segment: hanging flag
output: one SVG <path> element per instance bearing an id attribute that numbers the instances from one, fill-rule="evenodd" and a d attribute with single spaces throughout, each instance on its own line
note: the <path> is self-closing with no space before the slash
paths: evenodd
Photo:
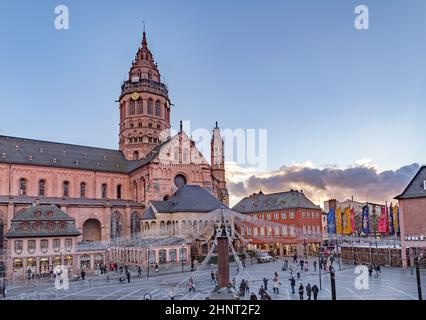
<path id="1" fill-rule="evenodd" d="M 386 232 L 386 216 L 385 207 L 381 207 L 381 214 L 379 219 L 378 228 L 379 233 L 385 234 Z"/>
<path id="2" fill-rule="evenodd" d="M 350 211 L 351 227 L 352 234 L 353 232 L 354 234 L 356 230 L 355 223 L 355 211 L 353 207 Z"/>
<path id="3" fill-rule="evenodd" d="M 335 213 L 335 209 L 333 208 L 331 208 L 327 215 L 327 221 L 328 233 L 331 234 L 335 234 L 336 232 L 336 226 Z"/>
<path id="4" fill-rule="evenodd" d="M 346 207 L 344 211 L 344 220 L 343 225 L 344 225 L 343 229 L 343 233 L 344 235 L 348 235 L 352 234 L 351 214 L 351 210 L 350 207 Z"/>
<path id="5" fill-rule="evenodd" d="M 393 208 L 393 217 L 394 229 L 394 233 L 397 233 L 399 228 L 398 211 L 398 207 L 395 205 Z"/>
<path id="6" fill-rule="evenodd" d="M 398 227 L 397 232 L 399 236 L 400 234 L 400 210 L 398 206 L 397 219 L 398 217 Z"/>
<path id="7" fill-rule="evenodd" d="M 394 235 L 395 230 L 394 229 L 393 212 L 392 202 L 389 207 L 388 216 L 389 214 L 389 235 Z"/>
<path id="8" fill-rule="evenodd" d="M 337 208 L 335 212 L 335 216 L 336 230 L 336 234 L 342 234 L 342 212 L 341 208 Z"/>
<path id="9" fill-rule="evenodd" d="M 370 233 L 369 213 L 369 209 L 368 205 L 367 205 L 363 207 L 362 216 L 362 232 L 367 235 L 368 234 Z"/>

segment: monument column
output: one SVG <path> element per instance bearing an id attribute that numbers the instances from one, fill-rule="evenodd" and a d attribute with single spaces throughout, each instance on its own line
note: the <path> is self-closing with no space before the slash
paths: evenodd
<path id="1" fill-rule="evenodd" d="M 218 267 L 218 284 L 220 288 L 226 287 L 229 283 L 229 256 L 228 239 L 226 236 L 222 236 L 217 238 L 217 245 Z"/>

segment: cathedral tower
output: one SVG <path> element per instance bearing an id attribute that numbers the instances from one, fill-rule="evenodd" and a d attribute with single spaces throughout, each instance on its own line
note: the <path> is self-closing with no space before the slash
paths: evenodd
<path id="1" fill-rule="evenodd" d="M 216 125 L 213 131 L 213 134 L 211 142 L 211 172 L 213 183 L 214 188 L 219 200 L 228 205 L 229 200 L 229 196 L 226 187 L 225 173 L 224 152 L 224 142 L 221 136 L 221 132 L 216 121 Z"/>
<path id="2" fill-rule="evenodd" d="M 146 35 L 144 30 L 142 42 L 130 69 L 128 79 L 122 84 L 121 93 L 119 100 L 120 112 L 119 149 L 124 153 L 126 160 L 133 160 L 142 159 L 157 145 L 168 136 L 159 134 L 170 129 L 170 112 L 171 104 L 168 95 L 168 89 L 166 85 L 161 82 L 161 76 L 157 66 L 147 44 Z"/>

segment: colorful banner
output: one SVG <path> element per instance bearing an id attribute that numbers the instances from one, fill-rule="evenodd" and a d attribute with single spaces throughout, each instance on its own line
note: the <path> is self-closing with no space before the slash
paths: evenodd
<path id="1" fill-rule="evenodd" d="M 369 209 L 367 205 L 363 207 L 362 216 L 362 232 L 365 234 L 369 234 L 370 232 L 369 214 Z"/>
<path id="2" fill-rule="evenodd" d="M 378 225 L 378 231 L 383 234 L 386 234 L 387 232 L 387 217 L 385 207 L 381 207 L 381 213 Z"/>
<path id="3" fill-rule="evenodd" d="M 348 207 L 344 209 L 343 227 L 343 233 L 344 235 L 348 235 L 352 234 L 351 214 L 351 211 L 349 207 Z"/>
<path id="4" fill-rule="evenodd" d="M 336 230 L 336 234 L 342 234 L 342 213 L 341 208 L 336 208 L 335 214 Z"/>
<path id="5" fill-rule="evenodd" d="M 331 234 L 335 234 L 336 232 L 336 226 L 335 213 L 335 209 L 333 208 L 331 208 L 327 215 L 327 221 L 328 233 Z"/>
<path id="6" fill-rule="evenodd" d="M 399 232 L 399 228 L 398 211 L 398 207 L 395 205 L 393 208 L 393 217 L 394 231 L 395 233 Z"/>
<path id="7" fill-rule="evenodd" d="M 353 233 L 357 232 L 356 231 L 355 222 L 355 210 L 353 207 L 350 211 L 351 226 L 352 232 Z"/>
<path id="8" fill-rule="evenodd" d="M 389 217 L 389 235 L 394 235 L 395 231 L 394 226 L 393 211 L 392 202 L 389 207 L 388 215 Z"/>

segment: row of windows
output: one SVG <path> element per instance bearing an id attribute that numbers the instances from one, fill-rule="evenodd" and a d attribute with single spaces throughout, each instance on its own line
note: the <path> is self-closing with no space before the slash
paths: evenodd
<path id="1" fill-rule="evenodd" d="M 45 254 L 49 249 L 49 240 L 47 239 L 40 239 L 39 242 L 40 251 Z M 36 250 L 37 242 L 36 240 L 28 240 L 27 243 L 27 249 L 29 254 L 33 254 Z M 16 254 L 22 254 L 23 250 L 23 240 L 15 240 L 14 243 L 14 249 Z M 59 239 L 53 239 L 52 242 L 52 247 L 54 252 L 59 252 L 61 249 L 61 240 Z M 71 239 L 65 239 L 65 249 L 68 253 L 72 250 L 73 244 L 73 240 Z"/>
<path id="2" fill-rule="evenodd" d="M 277 213 L 279 212 L 269 213 L 261 213 L 257 214 L 257 219 L 272 220 L 287 219 L 287 217 L 290 219 L 294 219 L 296 214 L 295 211 L 289 211 L 288 214 L 285 212 Z M 305 211 L 303 210 L 301 214 L 302 219 L 307 218 L 319 218 L 320 214 L 319 212 L 313 212 Z"/>
<path id="3" fill-rule="evenodd" d="M 19 195 L 27 195 L 27 189 L 28 183 L 27 179 L 23 178 L 19 180 Z M 46 180 L 39 180 L 38 187 L 38 196 L 46 196 Z M 70 193 L 70 184 L 68 181 L 64 181 L 62 187 L 63 197 L 69 197 Z M 85 182 L 80 182 L 80 197 L 82 198 L 86 197 L 86 190 L 87 186 Z M 101 184 L 101 194 L 102 198 L 108 198 L 108 188 L 107 184 Z M 117 184 L 116 191 L 116 198 L 121 200 L 122 194 L 122 186 Z"/>
<path id="4" fill-rule="evenodd" d="M 128 143 L 148 142 L 149 143 L 159 143 L 159 139 L 157 138 L 144 136 L 140 136 L 138 137 L 129 137 L 128 139 Z"/>
<path id="5" fill-rule="evenodd" d="M 142 99 L 138 99 L 140 100 L 129 100 L 128 103 L 128 115 L 131 116 L 138 114 L 143 114 L 144 112 L 144 104 Z M 154 107 L 154 103 L 152 99 L 151 98 L 147 100 L 147 114 L 150 115 L 154 115 L 158 117 L 162 116 L 161 104 L 159 100 L 158 99 L 155 103 L 155 110 Z M 167 109 L 166 106 L 165 104 L 165 108 Z"/>
<path id="6" fill-rule="evenodd" d="M 128 123 L 128 127 L 131 129 L 135 128 L 135 123 L 131 121 Z M 139 121 L 137 125 L 138 128 L 142 128 L 143 127 L 143 123 Z M 148 124 L 148 128 L 154 128 L 153 123 L 149 122 Z M 157 123 L 156 125 L 156 129 L 161 130 L 161 124 Z"/>
<path id="7" fill-rule="evenodd" d="M 296 229 L 294 225 L 285 225 L 281 226 L 270 227 L 272 226 L 264 227 L 251 227 L 241 226 L 241 234 L 247 234 L 247 236 L 260 236 L 262 237 L 266 235 L 269 236 L 277 236 L 275 237 L 284 236 L 282 237 L 289 236 L 296 236 Z M 319 225 L 313 226 L 309 225 L 307 226 L 303 225 L 302 231 L 304 235 L 309 235 L 318 234 L 322 231 Z"/>

